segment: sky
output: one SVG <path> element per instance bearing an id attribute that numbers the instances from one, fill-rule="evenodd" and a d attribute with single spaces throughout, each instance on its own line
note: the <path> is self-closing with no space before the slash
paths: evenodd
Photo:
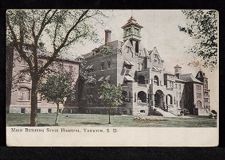
<path id="1" fill-rule="evenodd" d="M 218 67 L 213 71 L 204 68 L 189 66 L 188 63 L 199 58 L 195 56 L 186 52 L 193 42 L 193 41 L 189 36 L 184 33 L 179 31 L 178 25 L 184 26 L 186 21 L 184 16 L 180 10 L 101 10 L 107 17 L 102 19 L 104 23 L 103 25 L 96 24 L 96 31 L 99 37 L 100 41 L 96 43 L 89 41 L 84 42 L 84 44 L 78 44 L 70 48 L 69 52 L 73 58 L 89 52 L 93 49 L 104 43 L 104 30 L 109 28 L 112 32 L 111 39 L 113 40 L 111 41 L 118 40 L 122 41 L 123 31 L 121 27 L 128 22 L 126 21 L 132 16 L 136 19 L 139 24 L 143 26 L 141 33 L 142 38 L 141 42 L 146 49 L 149 50 L 153 49 L 153 47 L 157 47 L 160 55 L 164 61 L 164 65 L 167 71 L 174 73 L 174 69 L 173 67 L 177 64 L 182 66 L 182 73 L 191 73 L 195 76 L 197 72 L 200 69 L 204 71 L 209 79 L 209 88 L 211 91 L 211 108 L 218 111 L 218 99 L 219 89 Z"/>

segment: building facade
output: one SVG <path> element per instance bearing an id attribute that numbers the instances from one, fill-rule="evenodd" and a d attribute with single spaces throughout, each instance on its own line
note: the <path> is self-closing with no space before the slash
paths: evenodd
<path id="1" fill-rule="evenodd" d="M 30 105 L 31 103 L 31 86 L 32 82 L 28 72 L 24 73 L 23 71 L 28 67 L 27 63 L 22 59 L 13 47 L 8 46 L 7 49 L 7 62 L 6 60 L 7 65 L 6 72 L 7 72 L 6 77 L 7 86 L 6 91 L 6 102 L 7 112 L 12 113 L 30 113 L 31 109 Z M 73 61 L 65 59 L 58 58 L 49 68 L 53 71 L 65 71 L 70 73 L 74 81 L 74 85 L 76 89 L 76 84 L 79 74 L 79 64 L 77 61 Z M 57 111 L 56 105 L 43 99 L 38 92 L 38 106 L 37 113 L 53 113 Z M 60 104 L 59 112 L 67 112 L 72 113 L 77 112 L 78 107 L 76 102 L 72 102 L 68 99 L 64 105 Z M 48 58 L 46 55 L 47 50 L 38 50 L 39 54 L 38 59 L 38 65 L 42 66 Z"/>
<path id="2" fill-rule="evenodd" d="M 208 80 L 202 71 L 200 71 L 195 78 L 191 73 L 187 74 L 182 74 L 182 67 L 177 64 L 174 68 L 174 73 L 168 73 L 164 67 L 164 62 L 155 46 L 152 50 L 148 50 L 142 45 L 141 38 L 141 29 L 143 28 L 132 16 L 122 28 L 124 33 L 123 41 L 111 41 L 111 30 L 105 30 L 105 43 L 106 44 L 94 49 L 89 53 L 82 56 L 86 62 L 85 69 L 88 73 L 88 78 L 84 83 L 82 87 L 81 96 L 79 103 L 80 111 L 84 113 L 107 113 L 107 109 L 101 101 L 98 93 L 98 89 L 101 84 L 106 81 L 112 84 L 121 85 L 123 92 L 123 104 L 113 109 L 114 114 L 150 115 L 156 114 L 169 116 L 182 114 L 185 110 L 192 114 L 203 115 L 208 115 L 210 108 L 208 82 Z"/>

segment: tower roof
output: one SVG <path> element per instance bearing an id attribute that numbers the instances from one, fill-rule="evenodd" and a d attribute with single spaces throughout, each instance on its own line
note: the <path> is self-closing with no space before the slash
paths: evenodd
<path id="1" fill-rule="evenodd" d="M 122 27 L 123 29 L 128 26 L 133 25 L 134 25 L 140 28 L 143 28 L 143 26 L 142 26 L 139 24 L 138 24 L 136 20 L 131 16 L 127 23 L 123 26 Z"/>
<path id="2" fill-rule="evenodd" d="M 173 67 L 175 68 L 183 68 L 177 64 L 177 65 Z"/>

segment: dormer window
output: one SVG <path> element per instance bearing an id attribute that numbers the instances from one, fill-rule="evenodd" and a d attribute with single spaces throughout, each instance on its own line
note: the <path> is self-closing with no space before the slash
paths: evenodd
<path id="1" fill-rule="evenodd" d="M 126 60 L 124 62 L 124 67 L 128 68 L 126 69 L 132 69 L 130 68 L 134 65 L 132 63 Z"/>
<path id="2" fill-rule="evenodd" d="M 104 70 L 104 62 L 102 62 L 101 65 L 101 70 Z"/>

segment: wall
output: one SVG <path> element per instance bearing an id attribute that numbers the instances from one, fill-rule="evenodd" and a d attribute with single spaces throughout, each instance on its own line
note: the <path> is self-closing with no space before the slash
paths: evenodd
<path id="1" fill-rule="evenodd" d="M 11 91 L 11 100 L 9 112 L 12 113 L 21 113 L 21 111 L 24 107 L 26 113 L 30 113 L 30 103 L 31 103 L 30 99 L 26 100 L 22 100 L 18 99 L 20 93 L 19 92 L 19 88 L 24 87 L 30 90 L 31 90 L 31 80 L 29 74 L 26 74 L 26 78 L 22 81 L 18 82 L 18 76 L 17 76 L 20 71 L 28 67 L 26 63 L 26 62 L 21 59 L 16 51 L 14 51 L 15 55 L 14 53 L 13 66 L 14 64 L 12 76 L 14 80 L 13 81 L 13 87 Z M 66 60 L 60 61 L 62 60 L 58 60 L 51 65 L 50 68 L 58 70 L 59 68 L 59 64 L 62 64 L 62 66 L 66 71 L 70 72 L 73 78 L 75 87 L 79 74 L 79 64 L 75 62 L 71 62 Z M 56 111 L 56 104 L 50 103 L 43 99 L 38 101 L 38 109 L 41 109 L 41 113 L 48 113 L 48 109 L 51 109 L 53 113 L 54 112 Z M 71 109 L 76 108 L 76 103 L 74 102 L 68 102 L 67 100 L 65 108 L 70 108 Z M 43 63 L 47 62 L 45 58 L 39 58 L 42 62 Z M 60 110 L 64 108 L 62 104 L 61 103 L 60 108 Z M 71 66 L 73 67 L 72 71 L 70 67 Z M 40 61 L 39 62 L 41 65 Z"/>

